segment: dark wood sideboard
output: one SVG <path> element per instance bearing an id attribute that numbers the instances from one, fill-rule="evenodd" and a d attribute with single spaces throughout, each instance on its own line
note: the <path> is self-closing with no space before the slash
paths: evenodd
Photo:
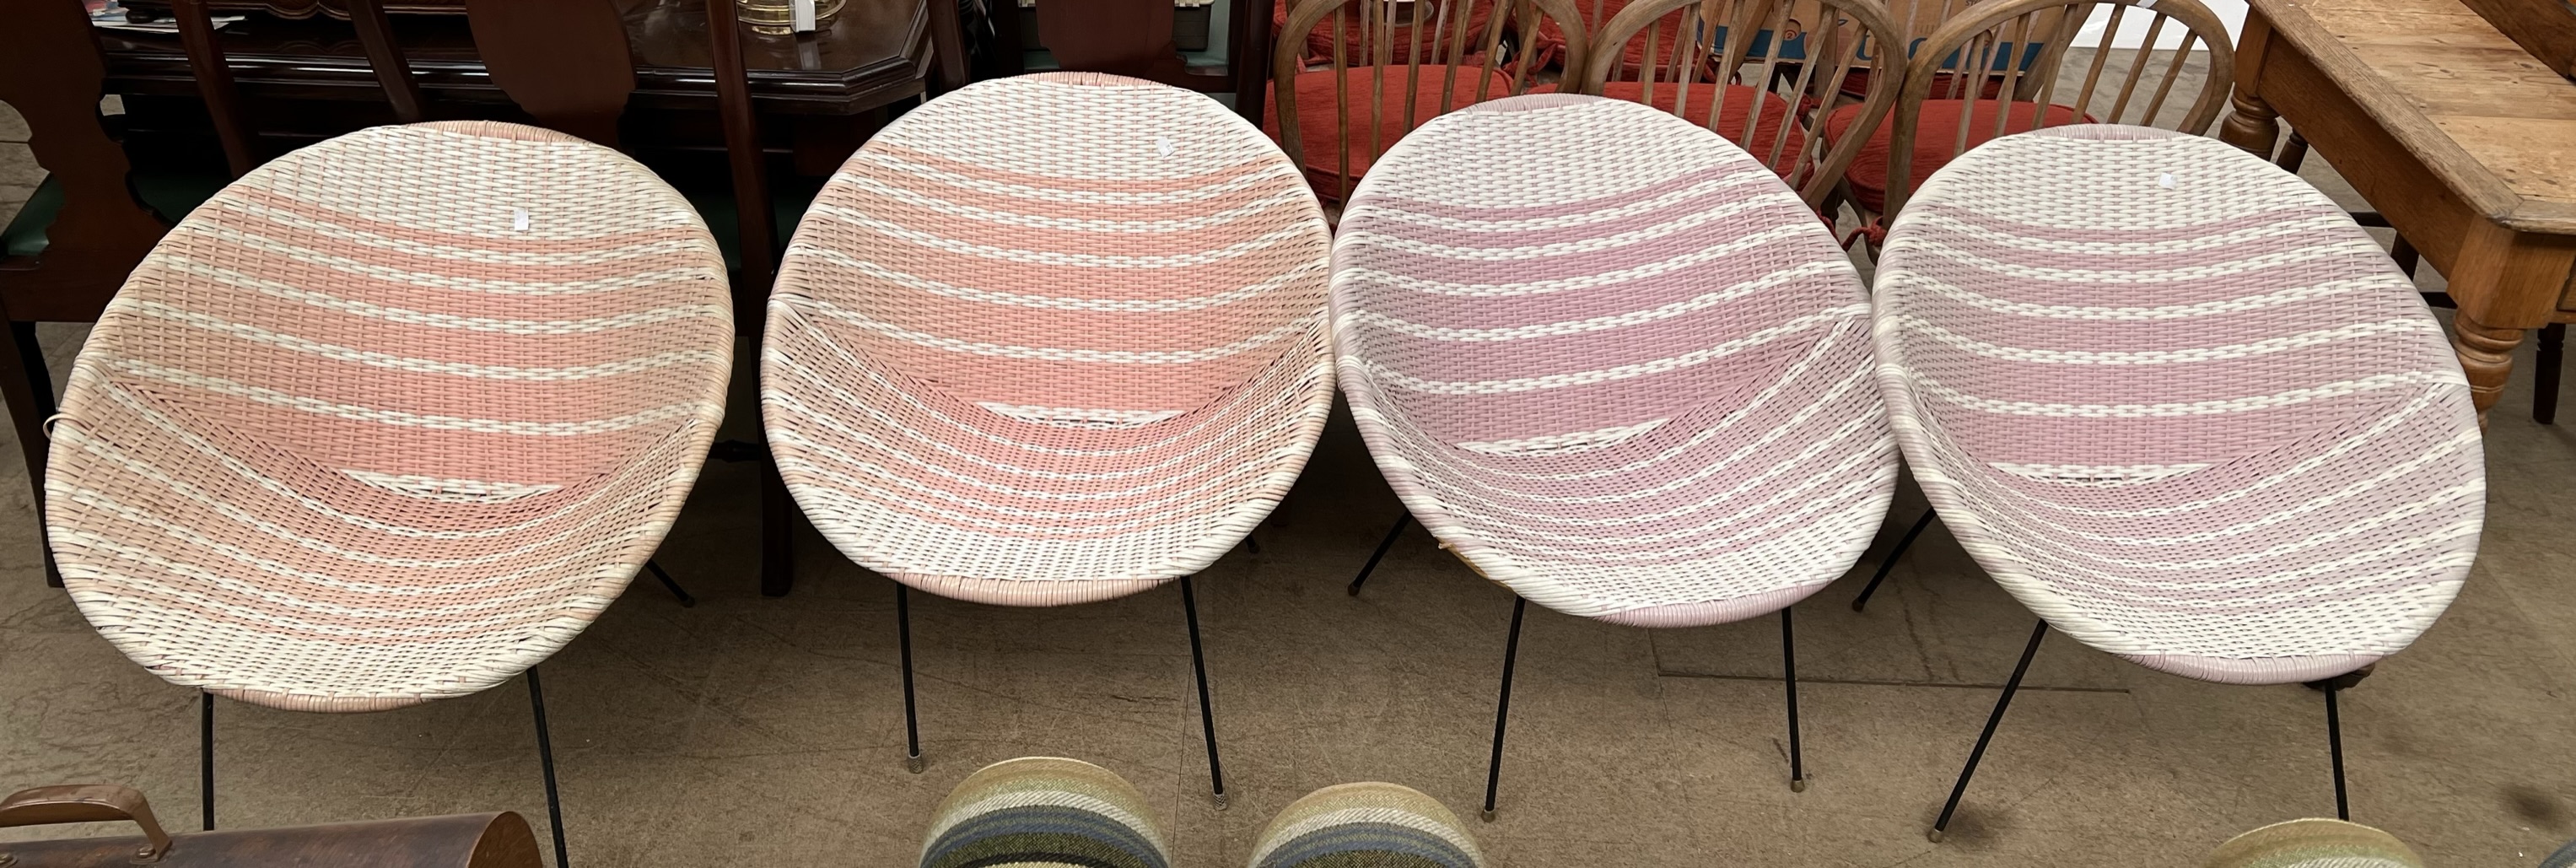
<path id="1" fill-rule="evenodd" d="M 934 72 L 930 17 L 922 0 L 853 0 L 818 33 L 791 37 L 742 34 L 753 102 L 761 120 L 765 150 L 790 156 L 798 174 L 824 176 L 885 121 L 887 108 L 907 105 L 921 96 Z M 393 120 L 383 92 L 339 0 L 211 0 L 213 10 L 249 14 L 218 33 L 256 128 L 275 150 Z M 717 122 L 706 19 L 702 0 L 618 0 L 638 81 L 622 127 L 626 146 L 657 169 L 722 171 L 723 136 Z M 127 148 L 140 160 L 203 160 L 213 139 L 186 56 L 174 36 L 102 29 L 109 90 L 125 100 Z M 516 110 L 487 77 L 464 15 L 460 0 L 391 0 L 393 31 L 435 117 L 513 118 Z M 152 0 L 129 4 L 147 11 Z"/>

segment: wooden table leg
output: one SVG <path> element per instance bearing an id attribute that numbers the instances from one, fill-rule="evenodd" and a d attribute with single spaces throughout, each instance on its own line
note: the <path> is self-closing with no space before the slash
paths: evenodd
<path id="1" fill-rule="evenodd" d="M 2280 128 L 2277 113 L 2265 102 L 2247 91 L 2248 82 L 2238 81 L 2231 97 L 2232 111 L 2221 125 L 2219 139 L 2226 143 L 2235 146 L 2267 161 L 2271 161 L 2279 139 Z"/>
<path id="2" fill-rule="evenodd" d="M 2524 338 L 2522 329 L 2493 327 L 2480 322 L 2464 311 L 2455 316 L 2453 345 L 2471 386 L 2473 402 L 2483 427 L 2488 411 L 2502 394 L 2511 370 L 2513 351 Z"/>

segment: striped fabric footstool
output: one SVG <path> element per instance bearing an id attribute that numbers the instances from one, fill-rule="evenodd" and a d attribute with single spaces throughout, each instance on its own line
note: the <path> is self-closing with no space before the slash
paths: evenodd
<path id="1" fill-rule="evenodd" d="M 979 770 L 958 785 L 937 809 L 920 861 L 921 868 L 1010 868 L 1014 866 L 1080 866 L 1084 868 L 1169 868 L 1171 862 L 1165 835 L 1145 808 L 1144 797 L 1121 777 L 1101 767 L 1076 760 L 1036 757 L 1008 760 Z"/>
<path id="2" fill-rule="evenodd" d="M 1482 868 L 1485 863 L 1475 843 L 1456 816 L 1436 800 L 1410 788 L 1384 783 L 1351 783 L 1324 788 L 1297 800 L 1275 817 L 1258 838 L 1249 864 L 1254 868 Z"/>
<path id="3" fill-rule="evenodd" d="M 2219 847 L 2206 864 L 2207 868 L 2423 868 L 2424 862 L 2401 841 L 2381 830 L 2348 822 L 2328 819 L 2304 819 L 2268 825 L 2242 834 Z"/>

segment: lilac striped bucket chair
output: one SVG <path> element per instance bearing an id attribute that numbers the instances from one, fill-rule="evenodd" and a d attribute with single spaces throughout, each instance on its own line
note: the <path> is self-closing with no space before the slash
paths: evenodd
<path id="1" fill-rule="evenodd" d="M 1871 541 L 1891 497 L 1898 460 L 1870 374 L 1866 292 L 1829 232 L 1772 170 L 1706 127 L 1640 103 L 1553 93 L 1496 100 L 1431 120 L 1390 151 L 1357 188 L 1334 241 L 1333 307 L 1340 382 L 1372 455 L 1411 516 L 1474 570 L 1516 594 L 1483 814 L 1492 816 L 1517 643 L 1526 603 L 1633 627 L 1718 625 L 1779 612 L 1787 690 L 1792 788 L 1803 789 L 1790 606 L 1845 573 Z"/>
<path id="2" fill-rule="evenodd" d="M 45 518 L 50 542 L 78 610 L 119 650 L 166 681 L 201 690 L 205 825 L 213 827 L 213 696 L 302 712 L 373 712 L 468 695 L 527 674 L 559 854 L 563 836 L 536 666 L 581 632 L 618 597 L 664 537 L 694 482 L 721 418 L 732 355 L 731 305 L 718 248 L 689 204 L 646 168 L 608 148 L 538 128 L 488 122 L 445 122 L 366 129 L 304 148 L 248 172 L 177 224 L 123 284 L 80 352 L 51 435 Z"/>
<path id="3" fill-rule="evenodd" d="M 855 563 L 895 580 L 905 680 L 908 764 L 922 768 L 912 680 L 908 590 L 994 605 L 1055 607 L 1133 595 L 1177 580 L 1191 639 L 1214 795 L 1225 802 L 1190 576 L 1244 541 L 1290 488 L 1319 436 L 1333 397 L 1324 308 L 1331 242 L 1318 205 L 1294 166 L 1255 127 L 1204 95 L 1138 80 L 1090 73 L 1052 73 L 975 83 L 909 112 L 858 151 L 824 188 L 790 245 L 769 310 L 761 389 L 770 445 L 792 495 L 816 528 Z"/>
<path id="4" fill-rule="evenodd" d="M 2041 618 L 1930 835 L 1938 841 L 2042 639 L 2050 629 L 2155 670 L 2222 684 L 2308 683 L 2324 691 L 2338 816 L 2347 816 L 2336 694 L 2377 660 L 2405 648 L 2445 610 L 2470 570 L 2482 525 L 2484 484 L 2480 433 L 2463 374 L 2413 284 L 2343 211 L 2295 176 L 2216 140 L 2142 127 L 2082 124 L 2007 136 L 1967 152 L 1934 175 L 1907 201 L 1891 229 L 1877 280 L 1874 337 L 1891 423 L 1925 495 L 1966 550 L 2004 588 Z"/>

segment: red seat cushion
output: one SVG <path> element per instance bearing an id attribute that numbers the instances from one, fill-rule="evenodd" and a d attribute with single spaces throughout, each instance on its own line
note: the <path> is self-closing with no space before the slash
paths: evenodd
<path id="1" fill-rule="evenodd" d="M 1330 69 L 1301 72 L 1296 81 L 1296 115 L 1300 128 L 1300 151 L 1295 155 L 1318 197 L 1332 202 L 1360 178 L 1382 149 L 1393 146 L 1409 130 L 1441 113 L 1444 93 L 1448 94 L 1447 108 L 1454 111 L 1478 100 L 1477 76 L 1486 75 L 1480 64 L 1457 66 L 1455 91 L 1447 90 L 1449 66 L 1354 67 L 1346 70 L 1349 128 L 1347 185 L 1343 178 L 1335 144 L 1341 132 L 1335 73 Z M 1280 137 L 1275 83 L 1265 101 L 1263 128 L 1276 142 Z M 1511 79 L 1500 71 L 1489 74 L 1484 98 L 1493 99 L 1510 95 Z M 1383 106 L 1377 129 L 1376 149 L 1371 148 L 1371 89 L 1377 89 Z M 1411 121 L 1407 123 L 1405 99 L 1409 77 L 1419 69 Z"/>
<path id="2" fill-rule="evenodd" d="M 1951 151 L 1956 144 L 1962 108 L 1971 103 L 1959 100 L 1927 100 L 1922 105 L 1909 173 L 1913 187 L 1953 159 Z M 1856 203 L 1873 212 L 1884 212 L 1889 173 L 1890 140 L 1896 124 L 1892 115 L 1879 125 L 1846 170 L 1845 178 Z M 1969 121 L 1967 145 L 1969 149 L 1992 139 L 1997 108 L 1994 100 L 1977 100 Z M 1826 118 L 1823 133 L 1830 148 L 1858 118 L 1862 105 L 1854 104 L 1837 109 Z M 2005 128 L 2007 134 L 2030 131 L 2038 109 L 2034 102 L 2011 102 Z M 2073 107 L 2051 104 L 2046 115 L 2046 125 L 2055 126 L 2079 122 Z M 2081 122 L 2092 122 L 2088 115 Z"/>
<path id="3" fill-rule="evenodd" d="M 1422 62 L 1451 61 L 1455 54 L 1476 54 L 1481 52 L 1494 9 L 1494 0 L 1470 0 L 1467 23 L 1462 36 L 1463 45 L 1452 45 L 1451 38 L 1456 19 L 1441 19 L 1436 10 L 1421 13 L 1440 27 L 1436 34 L 1416 35 L 1411 24 L 1398 24 L 1390 51 L 1390 63 L 1412 63 L 1411 55 L 1418 39 L 1428 56 Z M 1362 4 L 1344 12 L 1344 63 L 1350 66 L 1374 64 L 1377 60 L 1373 46 L 1361 57 L 1359 11 L 1373 4 Z M 1307 35 L 1302 60 L 1305 65 L 1330 64 L 1333 52 L 1332 17 L 1328 12 Z M 1273 33 L 1285 32 L 1290 0 L 1276 0 L 1273 5 Z M 1369 36 L 1380 36 L 1373 21 Z M 1437 49 L 1430 44 L 1435 36 L 1441 42 Z M 1399 11 L 1399 19 L 1413 13 Z"/>
<path id="4" fill-rule="evenodd" d="M 1726 102 L 1714 131 L 1751 153 L 1770 162 L 1775 171 L 1786 177 L 1797 168 L 1805 143 L 1805 133 L 1791 119 L 1791 104 L 1783 98 L 1746 85 L 1726 85 Z M 1687 107 L 1677 115 L 1706 127 L 1709 113 L 1716 100 L 1719 86 L 1695 83 L 1690 86 Z M 1606 82 L 1602 96 L 1632 102 L 1645 102 L 1642 82 Z M 1681 87 L 1671 82 L 1657 82 L 1652 106 L 1672 113 Z M 1745 140 L 1745 121 L 1759 101 L 1761 114 L 1750 141 Z M 1776 159 L 1769 150 L 1785 123 L 1789 128 Z M 1528 87 L 1528 93 L 1548 93 L 1557 90 L 1555 83 Z"/>
<path id="5" fill-rule="evenodd" d="M 1543 18 L 1532 43 L 1533 55 L 1540 69 L 1561 64 L 1568 43 L 1563 27 L 1552 18 Z M 1590 31 L 1609 21 L 1625 8 L 1630 0 L 1576 0 L 1575 4 L 1585 17 L 1584 26 Z M 1672 43 L 1681 31 L 1681 16 L 1667 15 L 1654 25 L 1656 53 L 1664 64 L 1672 63 Z M 1646 61 L 1645 33 L 1641 31 L 1623 46 L 1621 67 L 1612 77 L 1636 77 Z M 1568 70 L 1568 78 L 1577 75 L 1582 71 Z"/>

